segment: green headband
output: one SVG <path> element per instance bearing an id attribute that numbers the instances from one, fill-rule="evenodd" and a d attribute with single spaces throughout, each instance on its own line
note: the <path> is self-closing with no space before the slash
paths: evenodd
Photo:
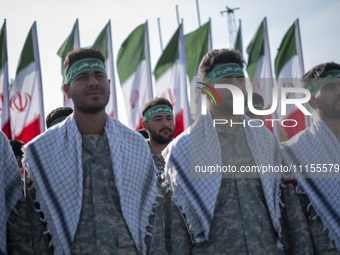
<path id="1" fill-rule="evenodd" d="M 320 75 L 320 78 L 315 78 L 310 81 L 307 86 L 307 90 L 309 90 L 312 96 L 316 94 L 322 87 L 334 79 L 339 79 L 340 77 L 340 70 L 330 70 Z"/>
<path id="2" fill-rule="evenodd" d="M 105 64 L 99 59 L 95 58 L 87 58 L 78 61 L 71 66 L 67 73 L 66 79 L 66 83 L 69 84 L 79 75 L 85 72 L 90 71 L 96 71 L 106 74 Z"/>
<path id="3" fill-rule="evenodd" d="M 144 121 L 146 122 L 152 118 L 153 117 L 159 114 L 171 114 L 169 115 L 173 116 L 173 112 L 169 106 L 167 105 L 156 105 L 145 112 L 143 118 L 144 116 Z"/>
<path id="4" fill-rule="evenodd" d="M 63 116 L 61 117 L 60 117 L 56 119 L 52 122 L 48 128 L 49 128 L 61 122 L 67 118 L 67 116 Z"/>
<path id="5" fill-rule="evenodd" d="M 263 110 L 264 109 L 264 105 L 260 103 L 257 103 L 253 105 L 256 110 Z M 245 114 L 251 111 L 249 109 L 246 105 L 245 110 Z"/>
<path id="6" fill-rule="evenodd" d="M 219 78 L 224 78 L 229 77 L 234 75 L 237 76 L 245 77 L 244 72 L 241 66 L 235 63 L 229 63 L 222 65 L 215 68 L 213 70 L 206 74 L 205 78 L 204 79 L 204 83 L 211 85 Z"/>

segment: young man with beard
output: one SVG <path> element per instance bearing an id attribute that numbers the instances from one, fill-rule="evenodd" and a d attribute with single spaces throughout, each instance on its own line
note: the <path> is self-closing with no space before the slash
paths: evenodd
<path id="1" fill-rule="evenodd" d="M 303 76 L 306 87 L 311 93 L 312 96 L 309 102 L 310 106 L 315 110 L 319 118 L 313 123 L 311 127 L 301 132 L 289 140 L 282 150 L 282 159 L 286 165 L 292 165 L 296 167 L 298 171 L 292 173 L 295 178 L 296 192 L 305 215 L 313 245 L 314 254 L 340 254 L 340 181 L 339 177 L 340 151 L 340 65 L 333 62 L 317 65 Z"/>
<path id="2" fill-rule="evenodd" d="M 154 160 L 158 170 L 163 173 L 164 167 L 164 160 L 161 153 L 165 148 L 172 140 L 174 136 L 175 129 L 173 115 L 173 107 L 169 101 L 163 97 L 159 97 L 152 100 L 145 105 L 142 111 L 142 114 L 145 120 L 142 122 L 144 130 L 148 132 L 149 136 L 148 143 Z"/>
<path id="3" fill-rule="evenodd" d="M 105 113 L 105 107 L 109 101 L 110 89 L 110 82 L 107 78 L 105 67 L 105 59 L 99 49 L 91 47 L 79 49 L 69 52 L 64 63 L 67 82 L 63 87 L 66 94 L 74 102 L 74 112 L 62 123 L 50 129 L 28 144 L 25 148 L 24 163 L 32 179 L 34 187 L 37 191 L 37 197 L 46 220 L 55 254 L 146 254 L 145 238 L 148 221 L 154 204 L 156 200 L 157 190 L 154 174 L 155 170 L 149 148 L 142 137 Z"/>
<path id="4" fill-rule="evenodd" d="M 215 104 L 211 98 L 207 96 L 207 106 L 209 113 L 200 116 L 194 124 L 171 142 L 163 152 L 166 163 L 165 170 L 165 178 L 171 185 L 173 193 L 173 198 L 185 218 L 191 238 L 191 254 L 284 254 L 281 243 L 280 204 L 280 179 L 270 174 L 254 173 L 249 174 L 241 173 L 242 167 L 268 165 L 279 166 L 281 161 L 279 145 L 274 136 L 264 127 L 250 127 L 246 125 L 248 117 L 233 114 L 233 96 L 230 90 L 223 88 L 217 88 L 217 84 L 232 84 L 245 94 L 244 67 L 245 63 L 239 53 L 226 49 L 208 51 L 201 63 L 201 76 L 206 89 L 215 89 L 220 98 L 222 103 Z M 225 120 L 222 125 L 213 125 L 216 119 Z M 228 166 L 236 171 L 227 172 Z M 226 171 L 220 171 L 223 167 Z"/>
<path id="5" fill-rule="evenodd" d="M 185 224 L 182 219 L 179 210 L 171 200 L 171 191 L 166 183 L 164 183 L 164 170 L 165 162 L 163 157 L 161 154 L 168 144 L 173 140 L 175 128 L 173 116 L 173 107 L 169 101 L 163 97 L 159 97 L 152 100 L 145 105 L 142 111 L 143 119 L 144 117 L 143 128 L 148 132 L 149 136 L 147 140 L 153 159 L 158 170 L 157 175 L 157 185 L 160 197 L 157 198 L 158 206 L 154 208 L 154 216 L 150 217 L 150 222 L 153 228 L 149 230 L 152 234 L 152 236 L 148 236 L 146 240 L 149 248 L 148 254 L 158 255 L 169 254 L 189 254 L 189 237 L 186 230 Z"/>

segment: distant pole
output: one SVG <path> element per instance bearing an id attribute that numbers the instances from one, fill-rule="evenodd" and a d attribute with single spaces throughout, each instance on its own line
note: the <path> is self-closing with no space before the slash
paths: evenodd
<path id="1" fill-rule="evenodd" d="M 209 17 L 209 39 L 210 39 L 208 43 L 208 51 L 211 51 L 213 48 L 212 34 L 211 25 L 211 17 Z"/>
<path id="2" fill-rule="evenodd" d="M 158 28 L 159 34 L 160 44 L 161 50 L 163 53 L 163 49 L 162 36 L 161 31 L 160 18 L 158 17 L 157 19 L 158 23 Z"/>
<path id="3" fill-rule="evenodd" d="M 196 0 L 196 6 L 197 12 L 198 20 L 199 28 L 201 25 L 200 13 L 198 0 Z"/>
<path id="4" fill-rule="evenodd" d="M 178 5 L 176 5 L 176 13 L 177 17 L 178 27 L 180 24 L 180 19 L 179 14 Z"/>

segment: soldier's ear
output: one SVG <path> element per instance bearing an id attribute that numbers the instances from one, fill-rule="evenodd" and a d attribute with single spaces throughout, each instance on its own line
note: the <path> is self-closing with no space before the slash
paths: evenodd
<path id="1" fill-rule="evenodd" d="M 144 130 L 148 130 L 147 123 L 148 122 L 142 121 L 143 128 Z"/>
<path id="2" fill-rule="evenodd" d="M 311 97 L 308 103 L 309 103 L 310 106 L 315 110 L 318 108 L 317 103 L 314 96 L 311 96 Z"/>
<path id="3" fill-rule="evenodd" d="M 64 84 L 63 86 L 63 90 L 65 93 L 67 97 L 67 98 L 71 98 L 70 91 L 69 92 L 70 88 L 70 85 L 68 84 Z"/>

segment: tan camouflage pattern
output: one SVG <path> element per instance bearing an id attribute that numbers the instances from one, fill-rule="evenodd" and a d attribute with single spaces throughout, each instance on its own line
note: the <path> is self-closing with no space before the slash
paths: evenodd
<path id="1" fill-rule="evenodd" d="M 293 254 L 302 254 L 300 255 L 309 254 L 314 254 L 312 242 L 308 227 L 308 224 L 306 220 L 306 216 L 298 199 L 294 189 L 295 188 L 293 183 L 286 183 L 284 188 L 282 192 L 282 200 L 285 205 L 286 210 L 283 216 L 286 219 L 287 225 L 284 226 L 287 228 L 288 235 L 288 239 L 290 250 Z M 290 180 L 287 182 L 291 182 Z"/>
<path id="2" fill-rule="evenodd" d="M 190 237 L 182 217 L 180 211 L 173 202 L 171 198 L 172 194 L 168 186 L 164 181 L 161 174 L 164 170 L 165 162 L 161 154 L 156 154 L 151 151 L 155 164 L 160 173 L 157 177 L 157 185 L 158 191 L 161 196 L 157 198 L 157 205 L 154 210 L 154 215 L 150 216 L 149 222 L 152 227 L 148 228 L 148 232 L 152 233 L 153 236 L 147 235 L 146 239 L 146 243 L 148 247 L 148 251 L 147 254 L 157 255 L 170 254 L 179 255 L 190 254 Z"/>
<path id="3" fill-rule="evenodd" d="M 122 215 L 118 191 L 116 187 L 115 181 L 112 169 L 112 164 L 108 142 L 106 135 L 82 135 L 83 149 L 82 153 L 83 175 L 83 195 L 82 208 L 79 222 L 72 246 L 72 254 L 79 254 L 86 255 L 99 254 L 103 255 L 108 254 L 138 254 L 135 245 Z"/>
<path id="4" fill-rule="evenodd" d="M 165 162 L 163 156 L 160 154 L 156 154 L 154 153 L 150 150 L 154 161 L 156 166 L 159 171 L 163 173 L 164 171 L 165 166 Z"/>
<path id="5" fill-rule="evenodd" d="M 284 254 L 284 250 L 279 250 L 276 246 L 276 235 L 272 225 L 270 215 L 266 203 L 260 178 L 244 178 L 244 174 L 236 173 L 228 173 L 223 176 L 219 193 L 216 202 L 214 216 L 209 235 L 209 241 L 202 244 L 195 244 L 191 253 L 195 255 L 205 254 Z M 238 169 L 242 166 L 255 164 L 246 140 L 246 136 L 242 127 L 236 126 L 235 128 L 217 127 L 221 148 L 223 165 L 234 165 Z"/>
<path id="6" fill-rule="evenodd" d="M 334 243 L 332 248 L 330 239 L 328 235 L 328 230 L 325 229 L 320 217 L 315 217 L 316 213 L 312 205 L 307 212 L 307 208 L 310 202 L 306 194 L 296 194 L 295 190 L 297 185 L 295 181 L 294 186 L 292 185 L 285 188 L 285 200 L 289 225 L 289 236 L 293 254 L 318 254 L 327 255 L 340 254 L 340 252 L 335 248 Z M 293 195 L 297 196 L 297 199 L 292 199 Z"/>
<path id="7" fill-rule="evenodd" d="M 47 230 L 46 223 L 42 222 L 39 218 L 44 218 L 42 213 L 38 212 L 34 210 L 40 208 L 38 203 L 34 203 L 35 199 L 35 190 L 31 188 L 26 191 L 26 198 L 24 197 L 20 200 L 18 202 L 14 210 L 12 210 L 9 220 L 10 223 L 7 224 L 7 251 L 9 255 L 21 255 L 31 254 L 48 255 L 53 254 L 53 246 L 49 247 L 50 239 L 50 235 L 42 233 Z"/>

